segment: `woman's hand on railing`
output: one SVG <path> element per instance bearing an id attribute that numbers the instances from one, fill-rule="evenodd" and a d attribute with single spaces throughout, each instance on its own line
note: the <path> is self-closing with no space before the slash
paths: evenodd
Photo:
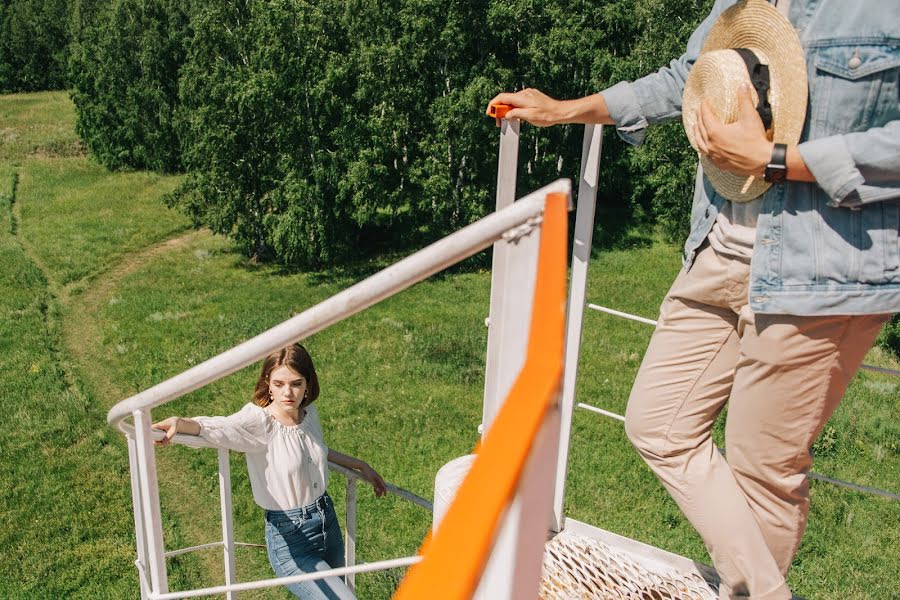
<path id="1" fill-rule="evenodd" d="M 329 449 L 328 454 L 328 460 L 346 468 L 355 471 L 360 474 L 360 477 L 372 485 L 378 498 L 387 494 L 387 485 L 382 477 L 366 462 L 352 456 L 348 455 Z"/>
<path id="2" fill-rule="evenodd" d="M 151 428 L 165 432 L 165 437 L 160 440 L 154 440 L 154 445 L 159 446 L 167 446 L 178 430 L 178 423 L 181 418 L 174 416 L 153 424 Z"/>
<path id="3" fill-rule="evenodd" d="M 387 495 L 387 484 L 378 472 L 374 470 L 371 466 L 364 462 L 362 467 L 359 471 L 363 479 L 368 482 L 373 486 L 376 497 L 381 497 Z"/>
<path id="4" fill-rule="evenodd" d="M 165 432 L 165 437 L 159 440 L 154 440 L 155 446 L 165 446 L 169 444 L 176 433 L 195 435 L 199 435 L 200 431 L 200 427 L 198 423 L 192 419 L 174 416 L 153 424 L 151 428 Z"/>

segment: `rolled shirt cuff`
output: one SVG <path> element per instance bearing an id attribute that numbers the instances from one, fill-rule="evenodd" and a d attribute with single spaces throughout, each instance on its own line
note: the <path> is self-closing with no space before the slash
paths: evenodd
<path id="1" fill-rule="evenodd" d="M 634 146 L 639 146 L 644 142 L 649 124 L 646 118 L 642 113 L 641 105 L 631 83 L 623 81 L 601 92 L 609 111 L 610 116 L 615 123 L 617 133 L 621 139 Z"/>
<path id="2" fill-rule="evenodd" d="M 823 189 L 830 198 L 829 205 L 833 207 L 858 208 L 868 203 L 889 200 L 900 196 L 900 190 L 893 186 L 867 185 L 842 135 L 837 135 L 804 142 L 798 145 L 798 150 L 805 163 L 816 179 L 817 184 Z"/>
<path id="3" fill-rule="evenodd" d="M 844 200 L 854 201 L 851 193 L 864 183 L 864 179 L 856 166 L 855 162 L 841 136 L 837 135 L 804 142 L 798 145 L 798 150 L 805 163 L 816 179 L 817 184 L 823 189 L 830 198 L 829 205 L 833 207 L 844 206 Z"/>

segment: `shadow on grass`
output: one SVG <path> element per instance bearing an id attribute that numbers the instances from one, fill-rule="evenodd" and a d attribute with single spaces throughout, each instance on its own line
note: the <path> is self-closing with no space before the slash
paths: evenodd
<path id="1" fill-rule="evenodd" d="M 328 284 L 348 286 L 373 275 L 425 248 L 437 240 L 428 240 L 421 237 L 416 241 L 398 241 L 394 235 L 389 238 L 370 238 L 359 243 L 354 254 L 348 254 L 329 264 L 322 265 L 296 264 L 281 262 L 271 256 L 255 258 L 235 243 L 216 252 L 232 256 L 232 265 L 236 268 L 249 273 L 264 273 L 273 277 L 293 277 L 304 274 L 312 285 L 323 285 Z M 429 278 L 435 280 L 441 280 L 451 275 L 480 272 L 491 268 L 491 249 L 489 248 L 446 268 Z"/>
<path id="2" fill-rule="evenodd" d="M 303 264 L 282 262 L 273 256 L 253 257 L 236 243 L 217 252 L 233 255 L 232 263 L 235 268 L 251 273 L 263 272 L 272 277 L 293 277 L 304 274 L 312 285 L 331 285 L 349 286 L 370 276 L 425 248 L 437 240 L 428 238 L 421 232 L 409 239 L 402 239 L 398 232 L 392 232 L 383 228 L 369 227 L 358 238 L 354 245 L 354 252 L 346 253 L 327 264 Z M 623 227 L 614 223 L 606 226 L 598 223 L 595 228 L 592 247 L 593 259 L 607 251 L 631 250 L 650 248 L 661 240 L 662 235 L 651 225 Z M 441 280 L 452 275 L 490 271 L 492 260 L 492 251 L 490 247 L 431 276 L 432 280 Z M 567 255 L 571 257 L 575 214 L 571 213 L 570 217 Z"/>

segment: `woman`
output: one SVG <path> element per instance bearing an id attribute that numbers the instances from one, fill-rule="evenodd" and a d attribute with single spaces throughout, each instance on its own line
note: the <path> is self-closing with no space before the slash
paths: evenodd
<path id="1" fill-rule="evenodd" d="M 386 493 L 386 484 L 380 475 L 365 462 L 326 448 L 317 410 L 312 405 L 319 395 L 319 384 L 311 357 L 302 345 L 296 344 L 269 355 L 263 363 L 252 401 L 235 414 L 228 416 L 183 418 L 171 417 L 152 426 L 167 435 L 155 444 L 162 446 L 168 444 L 176 433 L 200 436 L 214 445 L 245 453 L 255 502 L 265 510 L 267 547 L 269 559 L 276 574 L 283 577 L 344 566 L 344 545 L 331 498 L 326 491 L 329 460 L 357 472 L 372 485 L 378 498 Z M 286 586 L 296 596 L 305 600 L 351 599 L 356 597 L 337 576 Z"/>

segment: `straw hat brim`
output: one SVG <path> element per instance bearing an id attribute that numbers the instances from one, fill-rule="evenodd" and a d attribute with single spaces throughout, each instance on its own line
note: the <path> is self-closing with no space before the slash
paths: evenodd
<path id="1" fill-rule="evenodd" d="M 694 132 L 700 101 L 705 97 L 723 123 L 734 122 L 738 117 L 737 87 L 741 81 L 750 81 L 746 66 L 736 52 L 717 52 L 735 48 L 752 49 L 762 63 L 769 65 L 770 81 L 769 101 L 772 108 L 772 138 L 774 142 L 791 145 L 798 142 L 803 129 L 808 99 L 806 63 L 803 49 L 792 25 L 777 9 L 764 0 L 742 0 L 722 13 L 709 32 L 699 58 L 693 66 L 685 86 L 682 109 L 683 122 L 690 144 L 697 150 Z M 707 177 L 720 195 L 735 202 L 747 202 L 762 194 L 772 185 L 758 178 L 742 193 L 747 178 L 721 170 L 705 157 L 701 155 L 701 164 Z"/>

